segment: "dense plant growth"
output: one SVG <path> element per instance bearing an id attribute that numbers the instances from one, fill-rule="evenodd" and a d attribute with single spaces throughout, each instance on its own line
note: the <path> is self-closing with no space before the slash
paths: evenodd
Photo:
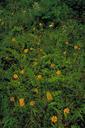
<path id="1" fill-rule="evenodd" d="M 85 5 L 85 0 L 0 0 L 0 128 L 84 128 L 85 110 L 85 106 L 84 102 L 85 96 L 85 90 L 84 81 L 85 83 L 84 59 L 85 55 L 84 50 L 85 36 L 84 38 L 85 30 L 85 13 L 84 9 Z"/>

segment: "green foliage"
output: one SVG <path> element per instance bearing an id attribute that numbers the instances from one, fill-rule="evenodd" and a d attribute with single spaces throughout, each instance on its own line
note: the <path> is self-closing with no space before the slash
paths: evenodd
<path id="1" fill-rule="evenodd" d="M 6 0 L 2 1 L 1 0 L 0 11 L 0 71 L 0 128 L 84 128 L 85 104 L 84 106 L 85 93 L 85 89 L 84 84 L 85 80 L 84 61 L 85 54 L 84 51 L 85 47 L 84 44 L 85 40 L 84 36 L 85 32 L 85 25 L 84 23 L 85 19 L 84 4 L 85 4 L 83 0 L 47 0 L 13 0 Z"/>

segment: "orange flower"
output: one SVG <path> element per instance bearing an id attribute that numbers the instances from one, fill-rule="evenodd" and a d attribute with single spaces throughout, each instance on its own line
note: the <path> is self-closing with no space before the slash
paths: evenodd
<path id="1" fill-rule="evenodd" d="M 55 68 L 56 65 L 52 63 L 50 66 L 51 68 Z"/>
<path id="2" fill-rule="evenodd" d="M 68 107 L 64 109 L 64 114 L 69 114 L 70 113 L 70 109 Z"/>
<path id="3" fill-rule="evenodd" d="M 24 98 L 20 98 L 19 100 L 19 104 L 22 108 L 25 104 Z"/>
<path id="4" fill-rule="evenodd" d="M 37 78 L 37 80 L 42 80 L 43 79 L 42 75 L 38 75 Z"/>
<path id="5" fill-rule="evenodd" d="M 12 78 L 14 79 L 12 80 L 18 80 L 19 78 L 17 74 L 14 74 Z"/>
<path id="6" fill-rule="evenodd" d="M 62 74 L 60 70 L 57 70 L 56 73 L 57 76 L 60 76 Z"/>
<path id="7" fill-rule="evenodd" d="M 58 120 L 57 116 L 52 116 L 51 119 L 51 123 L 55 123 L 53 124 L 57 123 Z"/>
<path id="8" fill-rule="evenodd" d="M 53 99 L 53 97 L 50 91 L 47 91 L 46 93 L 47 99 L 48 101 L 52 101 Z"/>
<path id="9" fill-rule="evenodd" d="M 25 53 L 28 53 L 29 51 L 29 49 L 27 48 L 26 49 L 25 48 L 23 52 Z"/>
<path id="10" fill-rule="evenodd" d="M 33 100 L 30 101 L 30 106 L 35 106 L 35 101 Z"/>

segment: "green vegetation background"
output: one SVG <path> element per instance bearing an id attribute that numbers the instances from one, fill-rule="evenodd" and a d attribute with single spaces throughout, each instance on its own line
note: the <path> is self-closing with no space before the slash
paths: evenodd
<path id="1" fill-rule="evenodd" d="M 85 55 L 84 51 L 85 47 L 85 13 L 84 9 L 85 5 L 85 0 L 0 0 L 0 128 L 84 128 L 85 110 L 85 106 L 84 102 L 85 96 L 85 85 L 84 87 L 85 79 L 85 70 L 84 59 Z M 54 114 L 58 119 L 54 124 L 51 119 L 51 118 Z M 63 112 L 65 108 L 69 108 L 70 112 L 66 114 Z M 18 104 L 20 99 L 23 99 L 23 105 Z M 34 101 L 34 104 L 30 104 L 30 101 Z M 47 91 L 49 93 L 47 96 Z"/>

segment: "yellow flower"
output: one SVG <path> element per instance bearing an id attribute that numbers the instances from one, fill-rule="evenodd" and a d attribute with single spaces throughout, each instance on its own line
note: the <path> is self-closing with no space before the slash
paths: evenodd
<path id="1" fill-rule="evenodd" d="M 11 96 L 13 97 L 10 97 L 10 101 L 13 102 L 15 102 L 15 97 Z"/>
<path id="2" fill-rule="evenodd" d="M 51 117 L 51 123 L 55 123 L 53 124 L 57 123 L 58 120 L 57 115 L 56 117 L 55 115 Z"/>
<path id="3" fill-rule="evenodd" d="M 40 48 L 39 50 L 40 52 L 44 52 L 43 49 Z"/>
<path id="4" fill-rule="evenodd" d="M 30 49 L 31 51 L 35 49 L 31 47 Z"/>
<path id="5" fill-rule="evenodd" d="M 54 27 L 54 22 L 53 22 L 49 25 L 49 29 L 50 28 Z"/>
<path id="6" fill-rule="evenodd" d="M 25 104 L 24 98 L 20 98 L 19 100 L 19 104 L 22 108 Z"/>
<path id="7" fill-rule="evenodd" d="M 57 76 L 60 76 L 62 74 L 60 70 L 57 70 L 56 73 Z"/>
<path id="8" fill-rule="evenodd" d="M 16 42 L 16 38 L 14 36 L 11 41 L 14 42 Z"/>
<path id="9" fill-rule="evenodd" d="M 64 51 L 63 54 L 66 55 L 67 53 L 67 51 Z"/>
<path id="10" fill-rule="evenodd" d="M 75 45 L 74 48 L 76 50 L 78 50 L 79 49 L 80 51 L 80 46 L 79 45 Z"/>
<path id="11" fill-rule="evenodd" d="M 17 74 L 14 74 L 12 78 L 14 79 L 12 80 L 18 80 L 19 78 Z"/>
<path id="12" fill-rule="evenodd" d="M 67 45 L 70 43 L 67 41 L 64 43 Z"/>
<path id="13" fill-rule="evenodd" d="M 29 51 L 29 49 L 27 47 L 25 50 L 24 48 L 24 53 L 28 53 Z"/>
<path id="14" fill-rule="evenodd" d="M 42 27 L 44 25 L 41 23 L 39 23 L 39 26 Z"/>
<path id="15" fill-rule="evenodd" d="M 23 68 L 20 72 L 20 74 L 22 74 L 23 75 L 25 71 L 24 70 Z"/>
<path id="16" fill-rule="evenodd" d="M 35 101 L 33 100 L 30 101 L 30 106 L 35 106 Z"/>
<path id="17" fill-rule="evenodd" d="M 47 90 L 46 95 L 48 101 L 52 101 L 53 99 L 53 97 L 50 91 L 48 91 Z"/>
<path id="18" fill-rule="evenodd" d="M 42 80 L 43 79 L 42 75 L 38 75 L 37 78 L 37 80 Z"/>
<path id="19" fill-rule="evenodd" d="M 51 68 L 55 68 L 56 65 L 53 63 L 50 65 Z"/>
<path id="20" fill-rule="evenodd" d="M 70 113 L 70 109 L 68 107 L 64 109 L 64 114 L 69 114 Z"/>
<path id="21" fill-rule="evenodd" d="M 38 94 L 38 88 L 34 88 L 33 91 L 34 92 L 37 94 Z"/>
<path id="22" fill-rule="evenodd" d="M 33 31 L 37 30 L 35 29 L 37 28 L 33 27 Z"/>

